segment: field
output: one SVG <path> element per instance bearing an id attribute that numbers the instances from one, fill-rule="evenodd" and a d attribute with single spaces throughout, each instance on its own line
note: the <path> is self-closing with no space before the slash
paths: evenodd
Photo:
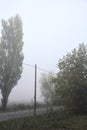
<path id="1" fill-rule="evenodd" d="M 71 115 L 71 116 L 67 114 L 64 115 L 64 113 L 60 113 L 60 114 L 59 116 L 58 112 L 53 112 L 55 113 L 52 113 L 41 115 L 34 117 L 30 117 L 22 118 L 14 119 L 6 121 L 0 122 L 0 130 L 87 130 L 87 116 L 85 115 Z"/>

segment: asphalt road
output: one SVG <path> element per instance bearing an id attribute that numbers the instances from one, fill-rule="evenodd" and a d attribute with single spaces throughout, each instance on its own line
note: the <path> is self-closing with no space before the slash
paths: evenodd
<path id="1" fill-rule="evenodd" d="M 22 111 L 8 112 L 4 113 L 0 113 L 0 121 L 3 121 L 11 119 L 24 117 L 29 116 L 33 116 L 34 114 L 34 110 L 22 110 Z M 37 115 L 42 114 L 47 112 L 47 109 L 45 108 L 40 108 L 36 110 L 36 113 Z M 56 107 L 54 107 L 53 110 L 54 111 L 58 110 L 58 108 Z"/>

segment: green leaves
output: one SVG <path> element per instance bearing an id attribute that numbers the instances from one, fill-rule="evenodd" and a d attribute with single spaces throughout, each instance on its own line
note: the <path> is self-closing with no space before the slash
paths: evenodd
<path id="1" fill-rule="evenodd" d="M 6 94 L 7 96 L 8 94 L 7 99 L 9 95 L 10 94 L 11 90 L 17 83 L 21 76 L 22 70 L 23 54 L 22 50 L 23 46 L 23 36 L 22 25 L 22 21 L 19 15 L 14 16 L 16 17 L 11 17 L 11 18 L 7 20 L 9 21 L 2 20 L 2 29 L 1 33 L 2 32 L 0 47 L 0 73 L 1 71 L 0 75 L 1 79 L 0 77 L 0 84 L 1 92 L 3 97 L 3 99 Z"/>
<path id="2" fill-rule="evenodd" d="M 42 74 L 42 76 L 40 80 L 41 86 L 41 91 L 43 98 L 44 96 L 44 101 L 47 103 L 53 103 L 55 96 L 55 89 L 53 81 L 53 74 L 51 73 L 47 74 Z"/>
<path id="3" fill-rule="evenodd" d="M 73 108 L 71 107 L 76 107 L 81 110 L 82 109 L 83 109 L 86 104 L 87 106 L 87 103 L 83 101 L 87 101 L 87 45 L 86 45 L 83 43 L 78 45 L 80 46 L 69 53 L 61 59 L 60 59 L 58 64 L 59 70 L 58 74 L 57 75 L 57 81 L 56 79 L 57 84 L 56 88 L 57 92 L 57 95 L 60 95 L 60 99 L 62 102 L 62 104 L 66 104 L 65 105 L 70 107 Z"/>

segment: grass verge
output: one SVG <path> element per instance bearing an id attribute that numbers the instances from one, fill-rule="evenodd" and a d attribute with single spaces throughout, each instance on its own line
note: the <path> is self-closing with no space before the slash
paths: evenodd
<path id="1" fill-rule="evenodd" d="M 0 122 L 0 130 L 87 130 L 87 116 L 83 115 L 72 116 L 66 115 L 61 115 L 59 116 L 58 112 L 53 112 L 55 113 L 51 113 L 37 116 L 34 118 L 35 117 L 30 117 L 22 118 L 14 119 L 6 121 Z"/>

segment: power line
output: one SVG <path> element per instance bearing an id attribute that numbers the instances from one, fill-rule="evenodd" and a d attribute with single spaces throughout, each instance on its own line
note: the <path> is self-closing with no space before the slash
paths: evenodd
<path id="1" fill-rule="evenodd" d="M 35 81 L 34 94 L 34 116 L 36 116 L 36 107 L 37 109 L 36 104 L 37 104 L 36 101 L 37 103 L 36 98 L 36 93 L 37 81 L 37 69 L 38 69 L 45 72 L 50 73 L 50 72 L 42 68 L 36 66 L 38 65 L 34 64 L 36 65 L 32 65 L 27 63 L 23 63 L 24 65 L 35 68 Z"/>
<path id="2" fill-rule="evenodd" d="M 50 73 L 50 72 L 42 68 L 38 67 L 36 68 L 38 69 L 45 72 Z"/>
<path id="3" fill-rule="evenodd" d="M 45 72 L 49 73 L 51 72 L 40 67 L 37 67 L 37 69 L 38 69 Z M 23 63 L 23 64 L 28 66 L 31 67 L 35 68 L 35 66 L 27 63 Z"/>
<path id="4" fill-rule="evenodd" d="M 24 65 L 29 66 L 35 68 L 35 66 L 27 63 L 23 63 Z"/>

